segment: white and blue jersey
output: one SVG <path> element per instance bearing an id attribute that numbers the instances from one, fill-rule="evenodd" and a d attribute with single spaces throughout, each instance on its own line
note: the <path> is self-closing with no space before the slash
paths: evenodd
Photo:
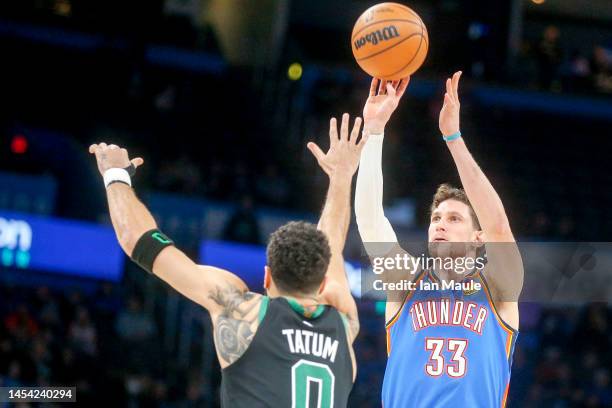
<path id="1" fill-rule="evenodd" d="M 422 271 L 415 280 L 416 288 L 409 292 L 398 312 L 386 325 L 388 359 L 383 383 L 382 400 L 384 408 L 427 407 L 479 407 L 488 408 L 505 406 L 510 379 L 512 356 L 518 332 L 502 321 L 494 307 L 488 287 L 482 273 L 476 272 L 467 276 L 462 283 L 468 286 L 481 286 L 481 290 L 460 288 L 429 290 L 442 283 L 432 271 Z"/>

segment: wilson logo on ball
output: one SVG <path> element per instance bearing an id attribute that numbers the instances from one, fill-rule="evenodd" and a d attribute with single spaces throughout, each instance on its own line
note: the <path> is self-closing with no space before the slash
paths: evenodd
<path id="1" fill-rule="evenodd" d="M 398 29 L 393 25 L 379 29 L 365 35 L 355 40 L 354 45 L 357 50 L 359 49 L 368 43 L 371 43 L 372 45 L 376 45 L 380 42 L 386 41 L 400 36 Z"/>

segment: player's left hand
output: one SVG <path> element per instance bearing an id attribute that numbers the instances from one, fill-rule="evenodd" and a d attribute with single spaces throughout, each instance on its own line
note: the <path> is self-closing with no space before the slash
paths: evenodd
<path id="1" fill-rule="evenodd" d="M 89 152 L 95 155 L 97 161 L 98 169 L 101 175 L 104 175 L 105 171 L 111 168 L 127 168 L 132 164 L 136 168 L 140 166 L 144 163 L 143 159 L 139 157 L 130 160 L 127 150 L 118 146 L 113 144 L 108 145 L 103 142 L 98 144 L 92 144 L 89 148 Z"/>
<path id="2" fill-rule="evenodd" d="M 369 132 L 364 132 L 359 140 L 359 132 L 361 127 L 362 119 L 356 117 L 352 130 L 349 135 L 349 114 L 345 113 L 342 117 L 342 121 L 340 131 L 340 138 L 338 135 L 337 123 L 336 118 L 331 118 L 329 131 L 330 143 L 330 147 L 327 153 L 323 153 L 317 144 L 310 142 L 306 145 L 316 158 L 319 165 L 330 177 L 335 173 L 340 173 L 352 177 L 358 168 L 360 159 L 361 152 L 369 136 Z"/>
<path id="3" fill-rule="evenodd" d="M 444 103 L 439 116 L 439 128 L 443 136 L 449 136 L 459 131 L 460 129 L 460 104 L 458 94 L 458 86 L 460 77 L 463 72 L 459 71 L 454 73 L 454 75 L 446 80 L 446 92 L 444 96 Z"/>

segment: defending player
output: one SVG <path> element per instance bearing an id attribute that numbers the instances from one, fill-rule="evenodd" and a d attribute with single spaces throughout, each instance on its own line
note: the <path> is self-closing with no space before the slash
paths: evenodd
<path id="1" fill-rule="evenodd" d="M 271 235 L 267 250 L 264 280 L 267 296 L 250 292 L 242 280 L 230 272 L 210 266 L 196 264 L 173 245 L 172 241 L 159 231 L 151 214 L 134 194 L 126 168 L 143 165 L 142 158 L 129 159 L 127 151 L 114 145 L 94 144 L 89 149 L 96 157 L 99 170 L 105 181 L 111 219 L 121 247 L 140 266 L 162 279 L 179 292 L 208 310 L 212 318 L 216 351 L 222 370 L 221 400 L 224 407 L 345 407 L 355 378 L 356 368 L 352 345 L 359 329 L 356 303 L 351 295 L 345 272 L 342 254 L 350 218 L 350 197 L 351 181 L 359 162 L 360 153 L 368 137 L 358 138 L 362 119 L 357 119 L 349 136 L 349 116 L 344 114 L 339 138 L 335 118 L 330 121 L 330 150 L 325 154 L 313 143 L 307 144 L 321 167 L 330 176 L 328 194 L 318 227 L 304 222 L 291 222 L 281 227 Z"/>
<path id="2" fill-rule="evenodd" d="M 459 130 L 459 109 L 458 84 L 461 73 L 457 72 L 446 83 L 446 92 L 439 118 L 439 127 L 459 173 L 464 190 L 441 184 L 433 197 L 428 234 L 429 257 L 451 257 L 457 266 L 470 257 L 476 265 L 484 243 L 487 258 L 483 268 L 475 268 L 467 273 L 459 273 L 457 268 L 438 265 L 430 268 L 385 270 L 385 281 L 412 280 L 415 289 L 400 293 L 387 291 L 386 322 L 388 360 L 383 384 L 382 399 L 385 408 L 408 407 L 492 407 L 505 405 L 510 376 L 512 355 L 519 323 L 518 300 L 523 280 L 522 262 L 501 201 L 494 189 L 469 152 Z M 370 132 L 370 138 L 362 153 L 356 188 L 355 207 L 359 232 L 370 257 L 404 255 L 393 229 L 384 214 L 382 203 L 382 173 L 381 162 L 384 128 L 409 83 L 407 78 L 399 82 L 372 81 L 370 95 L 364 107 L 364 131 Z M 451 282 L 465 283 L 474 288 L 446 288 L 442 285 Z"/>

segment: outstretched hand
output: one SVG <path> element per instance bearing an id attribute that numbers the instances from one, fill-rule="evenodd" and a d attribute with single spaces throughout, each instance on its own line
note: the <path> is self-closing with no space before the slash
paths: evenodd
<path id="1" fill-rule="evenodd" d="M 439 128 L 443 136 L 449 136 L 454 134 L 460 130 L 460 104 L 458 94 L 458 85 L 462 72 L 458 70 L 452 77 L 446 80 L 446 92 L 444 96 L 444 103 L 439 116 Z"/>
<path id="2" fill-rule="evenodd" d="M 127 168 L 132 164 L 136 168 L 140 166 L 144 163 L 143 159 L 139 157 L 130 160 L 127 150 L 114 144 L 108 145 L 103 142 L 98 144 L 92 144 L 89 148 L 89 152 L 95 155 L 97 161 L 98 169 L 101 175 L 104 175 L 105 171 L 111 168 Z"/>
<path id="3" fill-rule="evenodd" d="M 342 117 L 342 120 L 339 137 L 336 118 L 331 118 L 329 131 L 330 143 L 330 148 L 325 154 L 316 143 L 310 142 L 306 145 L 315 157 L 319 165 L 330 178 L 335 172 L 341 172 L 352 177 L 359 166 L 361 151 L 366 143 L 369 135 L 366 131 L 358 142 L 359 132 L 361 127 L 362 119 L 356 117 L 352 130 L 349 135 L 349 116 L 346 112 Z"/>
<path id="4" fill-rule="evenodd" d="M 365 104 L 363 112 L 364 124 L 364 130 L 368 131 L 372 134 L 379 134 L 383 133 L 386 124 L 397 107 L 401 98 L 405 92 L 410 81 L 409 76 L 398 81 L 393 81 L 383 80 L 376 78 L 372 79 L 369 96 Z"/>

